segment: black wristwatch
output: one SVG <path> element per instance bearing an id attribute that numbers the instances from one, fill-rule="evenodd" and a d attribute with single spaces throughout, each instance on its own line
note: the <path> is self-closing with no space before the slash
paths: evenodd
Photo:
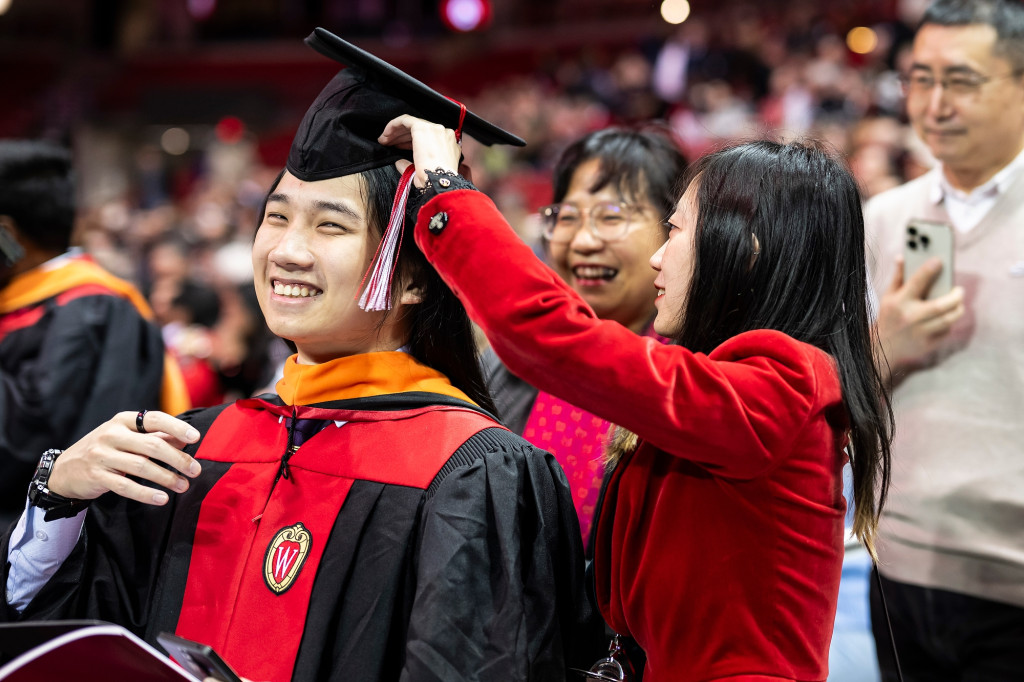
<path id="1" fill-rule="evenodd" d="M 73 517 L 89 506 L 89 501 L 68 498 L 50 491 L 48 487 L 48 482 L 54 463 L 63 450 L 51 449 L 43 453 L 29 486 L 28 497 L 30 504 L 46 512 L 44 516 L 44 521 Z"/>

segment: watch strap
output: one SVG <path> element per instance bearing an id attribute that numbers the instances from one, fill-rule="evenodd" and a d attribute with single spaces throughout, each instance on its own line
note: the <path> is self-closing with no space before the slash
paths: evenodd
<path id="1" fill-rule="evenodd" d="M 41 457 L 29 486 L 28 497 L 30 504 L 44 511 L 44 520 L 48 521 L 75 516 L 89 506 L 89 500 L 84 500 L 69 498 L 53 492 L 47 487 L 52 468 L 57 458 L 62 454 L 63 450 L 57 449 L 48 449 Z"/>

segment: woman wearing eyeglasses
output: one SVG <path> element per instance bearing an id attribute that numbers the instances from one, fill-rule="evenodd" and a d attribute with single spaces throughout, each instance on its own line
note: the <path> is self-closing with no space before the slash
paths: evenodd
<path id="1" fill-rule="evenodd" d="M 616 632 L 634 637 L 648 655 L 645 681 L 824 681 L 843 555 L 842 467 L 849 451 L 854 476 L 855 532 L 871 550 L 887 487 L 892 416 L 873 354 L 867 304 L 864 229 L 857 186 L 846 166 L 815 146 L 752 141 L 705 157 L 687 171 L 685 189 L 670 220 L 670 237 L 649 259 L 655 275 L 655 331 L 676 341 L 666 346 L 601 318 L 518 240 L 489 200 L 454 175 L 460 153 L 451 132 L 410 117 L 398 117 L 384 131 L 382 143 L 413 146 L 415 167 L 452 173 L 443 190 L 432 183 L 425 192 L 415 234 L 418 245 L 464 303 L 510 369 L 536 385 L 633 432 L 638 438 L 622 438 L 594 536 L 596 595 L 601 614 Z"/>
<path id="2" fill-rule="evenodd" d="M 574 142 L 563 152 L 554 170 L 553 203 L 540 209 L 549 264 L 601 319 L 616 321 L 639 335 L 657 336 L 651 327 L 656 311 L 652 294 L 655 274 L 647 261 L 668 235 L 664 219 L 673 212 L 678 182 L 687 164 L 667 129 L 653 125 L 638 127 L 614 127 L 594 132 Z M 605 468 L 604 455 L 611 423 L 525 382 L 508 371 L 493 352 L 484 357 L 488 383 L 504 423 L 535 445 L 554 454 L 567 475 L 585 544 L 589 536 Z"/>

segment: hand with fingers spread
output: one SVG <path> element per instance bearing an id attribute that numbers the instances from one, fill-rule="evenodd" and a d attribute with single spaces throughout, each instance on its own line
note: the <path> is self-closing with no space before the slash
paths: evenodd
<path id="1" fill-rule="evenodd" d="M 55 462 L 47 485 L 52 492 L 73 499 L 94 499 L 109 491 L 144 504 L 161 505 L 168 503 L 168 493 L 149 487 L 148 482 L 180 493 L 189 488 L 188 478 L 195 478 L 202 471 L 199 463 L 180 449 L 199 440 L 200 433 L 186 422 L 159 411 L 149 411 L 144 413 L 123 412 L 98 427 L 64 451 Z"/>
<path id="2" fill-rule="evenodd" d="M 378 140 L 381 144 L 412 150 L 416 171 L 413 182 L 415 187 L 422 188 L 427 184 L 426 170 L 442 170 L 452 172 L 463 171 L 464 166 L 460 167 L 461 148 L 454 131 L 443 126 L 409 115 L 402 115 L 389 122 Z M 395 164 L 401 173 L 408 167 L 409 161 L 402 160 Z"/>
<path id="3" fill-rule="evenodd" d="M 902 259 L 897 259 L 896 273 L 890 286 L 880 300 L 878 316 L 876 322 L 877 340 L 883 350 L 891 373 L 923 362 L 935 352 L 941 342 L 949 333 L 953 325 L 965 312 L 963 288 L 956 287 L 943 296 L 930 300 L 926 299 L 929 290 L 940 274 L 942 265 L 939 259 L 931 259 L 904 281 Z"/>

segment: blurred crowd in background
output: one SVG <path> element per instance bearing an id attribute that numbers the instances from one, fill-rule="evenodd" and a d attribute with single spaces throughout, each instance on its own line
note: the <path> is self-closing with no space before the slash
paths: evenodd
<path id="1" fill-rule="evenodd" d="M 464 92 L 449 82 L 444 87 L 472 110 L 527 139 L 526 148 L 488 148 L 468 143 L 465 148 L 475 183 L 492 197 L 523 237 L 542 251 L 537 209 L 551 200 L 551 165 L 566 145 L 583 134 L 608 125 L 660 121 L 671 128 L 690 160 L 727 141 L 753 137 L 809 137 L 826 140 L 847 158 L 866 198 L 923 173 L 933 162 L 905 123 L 899 79 L 916 21 L 914 2 L 887 3 L 874 22 L 853 28 L 849 14 L 833 16 L 816 4 L 798 2 L 697 4 L 683 24 L 622 47 L 590 46 L 544 57 L 529 72 L 466 80 Z M 83 201 L 76 241 L 112 272 L 138 284 L 152 304 L 169 346 L 180 357 L 195 405 L 210 405 L 256 392 L 272 384 L 274 367 L 291 351 L 266 331 L 252 292 L 250 248 L 265 192 L 283 162 L 280 139 L 290 139 L 290 130 L 269 139 L 245 128 L 241 120 L 225 116 L 200 139 L 196 128 L 162 126 L 154 141 L 133 147 L 128 164 L 111 161 L 115 128 L 84 125 L 68 131 L 38 130 L 72 144 L 80 170 Z M 418 76 L 414 63 L 405 68 Z"/>

